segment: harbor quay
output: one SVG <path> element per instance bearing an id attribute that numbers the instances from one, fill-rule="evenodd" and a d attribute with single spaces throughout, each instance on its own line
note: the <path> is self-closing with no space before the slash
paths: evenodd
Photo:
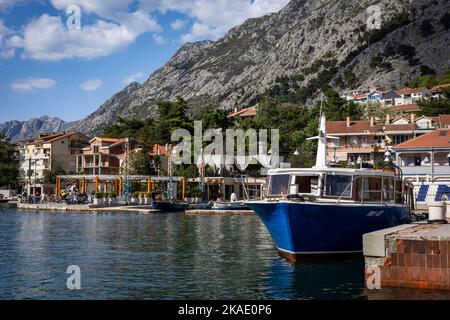
<path id="1" fill-rule="evenodd" d="M 450 290 L 450 227 L 449 223 L 436 224 L 424 222 L 419 222 L 378 231 L 364 235 L 365 276 L 369 289 L 400 288 L 405 288 L 425 290 Z"/>

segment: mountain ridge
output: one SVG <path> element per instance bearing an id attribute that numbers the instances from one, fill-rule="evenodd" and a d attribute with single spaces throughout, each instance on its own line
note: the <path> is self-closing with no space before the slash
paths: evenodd
<path id="1" fill-rule="evenodd" d="M 445 13 L 449 14 L 448 0 L 383 0 L 379 1 L 365 0 L 334 1 L 328 0 L 293 0 L 279 12 L 248 20 L 239 26 L 234 27 L 223 37 L 215 41 L 203 41 L 184 44 L 167 63 L 157 70 L 142 84 L 132 84 L 109 99 L 95 112 L 87 118 L 61 126 L 66 130 L 79 130 L 91 136 L 97 134 L 120 117 L 129 118 L 157 117 L 157 101 L 172 100 L 179 96 L 187 100 L 191 109 L 207 106 L 224 109 L 242 108 L 252 105 L 266 92 L 277 85 L 277 79 L 285 77 L 296 79 L 295 85 L 301 89 L 305 103 L 316 96 L 320 90 L 329 85 L 340 91 L 360 87 L 379 87 L 392 88 L 399 87 L 427 71 L 439 74 L 450 69 L 450 33 L 442 21 Z M 367 8 L 375 4 L 381 9 L 383 24 L 380 30 L 368 30 L 369 15 Z M 423 26 L 426 22 L 433 27 L 424 34 Z"/>

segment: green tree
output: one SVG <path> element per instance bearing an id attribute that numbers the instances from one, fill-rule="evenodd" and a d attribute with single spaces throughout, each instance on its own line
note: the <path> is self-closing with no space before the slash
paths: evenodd
<path id="1" fill-rule="evenodd" d="M 130 173 L 133 175 L 142 175 L 147 176 L 156 175 L 157 173 L 156 169 L 157 165 L 157 159 L 151 156 L 147 150 L 143 149 L 141 151 L 134 153 L 130 156 Z"/>
<path id="2" fill-rule="evenodd" d="M 363 109 L 355 103 L 346 101 L 345 99 L 340 96 L 337 92 L 332 89 L 325 90 L 326 101 L 324 103 L 324 110 L 326 114 L 327 120 L 340 121 L 344 120 L 348 117 L 350 117 L 354 120 L 357 120 L 361 118 L 363 114 Z"/>
<path id="3" fill-rule="evenodd" d="M 43 173 L 43 182 L 47 184 L 55 184 L 56 182 L 57 176 L 66 174 L 65 170 L 63 170 L 61 166 L 56 166 L 58 167 L 51 169 L 53 170 L 45 170 Z"/>
<path id="4" fill-rule="evenodd" d="M 8 139 L 6 139 L 4 134 L 0 132 L 0 187 L 12 186 L 16 186 L 18 177 L 19 171 L 18 163 L 14 159 L 14 148 L 10 143 Z"/>
<path id="5" fill-rule="evenodd" d="M 439 99 L 433 99 L 433 98 L 419 102 L 419 106 L 420 106 L 423 114 L 427 116 L 436 116 L 444 114 L 450 114 L 450 88 L 449 90 L 448 88 L 443 90 L 443 98 Z"/>
<path id="6" fill-rule="evenodd" d="M 171 136 L 174 130 L 179 129 L 184 129 L 192 131 L 193 126 L 193 122 L 191 118 L 188 113 L 188 109 L 187 102 L 183 99 L 181 97 L 177 97 L 176 101 L 173 102 L 169 101 L 158 102 L 158 108 L 159 118 L 155 130 L 155 136 L 159 143 L 163 144 L 171 142 Z"/>
<path id="7" fill-rule="evenodd" d="M 233 122 L 228 118 L 228 113 L 223 110 L 217 110 L 210 108 L 204 108 L 201 112 L 199 121 L 202 121 L 203 129 L 221 129 L 225 130 L 233 126 Z"/>
<path id="8" fill-rule="evenodd" d="M 138 138 L 141 131 L 145 125 L 145 120 L 119 118 L 116 123 L 112 125 L 105 130 L 102 135 L 103 137 L 112 138 Z"/>

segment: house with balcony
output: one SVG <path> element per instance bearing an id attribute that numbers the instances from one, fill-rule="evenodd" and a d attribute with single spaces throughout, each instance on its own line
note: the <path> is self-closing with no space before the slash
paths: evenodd
<path id="1" fill-rule="evenodd" d="M 65 132 L 61 133 L 42 134 L 34 138 L 24 141 L 18 142 L 19 175 L 19 179 L 24 185 L 25 190 L 30 194 L 39 193 L 51 194 L 54 193 L 54 185 L 44 183 L 44 176 L 45 172 L 59 168 L 63 170 L 67 173 L 76 173 L 76 166 L 77 156 L 82 153 L 82 149 L 88 144 L 88 138 L 79 132 Z"/>
<path id="2" fill-rule="evenodd" d="M 448 119 L 444 118 L 440 123 L 438 117 L 434 118 L 423 117 L 417 118 L 414 113 L 407 117 L 398 117 L 392 120 L 389 114 L 384 121 L 377 120 L 373 117 L 368 120 L 363 120 L 353 121 L 349 118 L 345 121 L 327 121 L 327 130 L 330 135 L 340 138 L 337 140 L 330 140 L 327 145 L 327 161 L 330 163 L 337 163 L 341 162 L 356 163 L 360 160 L 365 163 L 373 165 L 378 161 L 383 161 L 387 150 L 397 145 L 416 138 L 420 136 L 433 131 Z"/>
<path id="3" fill-rule="evenodd" d="M 137 141 L 126 139 L 121 139 L 98 137 L 96 137 L 89 141 L 89 146 L 83 148 L 82 153 L 77 158 L 77 164 L 76 168 L 78 174 L 95 176 L 108 175 L 115 175 L 120 173 L 120 165 L 121 163 L 120 156 L 124 154 L 128 151 L 134 150 L 137 146 Z"/>
<path id="4" fill-rule="evenodd" d="M 384 143 L 384 139 L 383 124 L 377 123 L 373 117 L 369 121 L 363 120 L 353 121 L 349 118 L 345 121 L 327 121 L 327 132 L 331 135 L 339 138 L 339 140 L 330 140 L 327 146 L 327 162 L 332 163 L 347 162 L 356 163 L 360 157 L 363 162 L 373 163 L 383 158 L 385 152 Z"/>
<path id="5" fill-rule="evenodd" d="M 405 176 L 417 181 L 428 180 L 450 179 L 450 128 L 437 129 L 409 141 L 396 145 L 393 149 L 396 155 L 396 163 L 402 170 Z"/>
<path id="6" fill-rule="evenodd" d="M 397 95 L 401 97 L 394 100 L 396 105 L 413 104 L 421 101 L 430 97 L 431 95 L 431 90 L 430 90 L 426 88 L 412 88 L 406 87 L 396 91 Z"/>

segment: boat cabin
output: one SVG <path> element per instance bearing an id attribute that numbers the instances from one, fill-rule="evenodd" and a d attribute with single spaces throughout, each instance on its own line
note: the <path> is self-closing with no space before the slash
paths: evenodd
<path id="1" fill-rule="evenodd" d="M 348 202 L 398 204 L 404 204 L 413 205 L 413 190 L 411 185 L 394 174 L 390 172 L 382 172 L 367 170 L 363 170 L 334 168 L 316 169 L 284 169 L 272 170 L 269 174 L 269 181 L 267 193 L 267 197 L 275 199 L 283 198 L 292 200 L 309 201 L 342 202 Z"/>

